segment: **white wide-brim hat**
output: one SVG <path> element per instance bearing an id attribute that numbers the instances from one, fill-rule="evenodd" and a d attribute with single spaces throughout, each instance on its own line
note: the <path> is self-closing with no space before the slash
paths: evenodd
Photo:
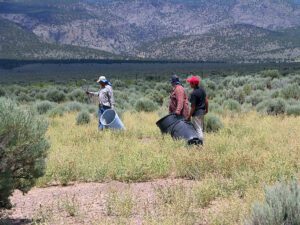
<path id="1" fill-rule="evenodd" d="M 100 76 L 98 80 L 97 79 L 97 83 L 103 82 L 103 83 L 107 82 L 107 80 L 105 76 Z"/>

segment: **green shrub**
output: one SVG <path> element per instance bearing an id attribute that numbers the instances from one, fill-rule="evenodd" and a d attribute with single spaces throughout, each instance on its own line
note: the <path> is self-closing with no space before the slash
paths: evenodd
<path id="1" fill-rule="evenodd" d="M 217 84 L 213 81 L 209 79 L 206 79 L 201 82 L 204 87 L 208 89 L 210 89 L 214 91 L 217 89 Z"/>
<path id="2" fill-rule="evenodd" d="M 135 107 L 136 111 L 140 112 L 141 111 L 150 112 L 154 111 L 158 109 L 158 106 L 152 101 L 146 98 L 141 98 L 143 99 L 140 99 L 136 102 Z"/>
<path id="3" fill-rule="evenodd" d="M 44 162 L 49 145 L 45 138 L 45 134 L 47 129 L 47 124 L 39 117 L 30 112 L 22 110 L 14 103 L 6 99 L 0 99 L 0 178 L 0 208 L 11 208 L 9 197 L 16 188 L 24 193 L 29 191 L 32 186 L 34 186 L 36 179 L 43 175 L 45 162 Z"/>
<path id="4" fill-rule="evenodd" d="M 37 102 L 35 105 L 35 107 L 38 113 L 40 114 L 44 114 L 48 112 L 49 110 L 53 109 L 55 105 L 52 102 L 48 101 L 40 101 L 42 102 Z"/>
<path id="5" fill-rule="evenodd" d="M 252 92 L 253 89 L 251 84 L 245 84 L 243 87 L 243 91 L 246 96 L 249 96 Z"/>
<path id="6" fill-rule="evenodd" d="M 286 104 L 284 100 L 280 98 L 276 98 L 278 99 L 272 99 L 267 105 L 267 106 L 266 110 L 267 114 L 271 115 L 275 115 L 284 114 L 286 110 Z"/>
<path id="7" fill-rule="evenodd" d="M 94 105 L 87 105 L 86 107 L 89 113 L 94 114 L 92 113 L 98 112 L 98 107 Z"/>
<path id="8" fill-rule="evenodd" d="M 114 80 L 113 82 L 113 86 L 115 89 L 118 88 L 116 89 L 121 88 L 126 88 L 126 83 L 120 80 Z"/>
<path id="9" fill-rule="evenodd" d="M 272 99 L 267 99 L 263 101 L 256 105 L 256 111 L 262 113 L 267 113 L 267 107 L 269 103 L 271 100 Z"/>
<path id="10" fill-rule="evenodd" d="M 91 118 L 89 113 L 85 111 L 81 111 L 83 112 L 80 112 L 76 118 L 76 123 L 77 125 L 81 125 L 90 123 Z"/>
<path id="11" fill-rule="evenodd" d="M 250 103 L 253 105 L 251 106 L 255 106 L 257 105 L 264 100 L 265 97 L 263 91 L 259 90 L 258 90 L 254 92 L 253 91 L 252 95 L 246 97 L 245 100 L 246 103 Z"/>
<path id="12" fill-rule="evenodd" d="M 223 108 L 226 110 L 238 112 L 241 111 L 241 106 L 239 102 L 235 100 L 231 99 L 227 99 L 229 100 L 225 100 L 223 104 Z"/>
<path id="13" fill-rule="evenodd" d="M 297 181 L 294 181 L 289 184 L 279 183 L 271 187 L 268 187 L 265 191 L 265 201 L 262 203 L 255 203 L 252 209 L 252 213 L 249 220 L 245 222 L 245 225 L 296 225 L 300 224 L 300 187 Z"/>
<path id="14" fill-rule="evenodd" d="M 300 105 L 294 105 L 292 106 L 288 106 L 286 112 L 287 110 L 287 115 L 290 115 L 288 116 L 292 115 L 296 116 L 300 116 Z"/>
<path id="15" fill-rule="evenodd" d="M 286 99 L 292 98 L 296 99 L 300 99 L 300 88 L 298 84 L 292 84 L 290 85 L 289 85 L 282 89 L 281 92 L 282 97 Z"/>
<path id="16" fill-rule="evenodd" d="M 275 69 L 271 70 L 265 70 L 261 72 L 261 75 L 264 77 L 268 77 L 273 79 L 276 78 L 280 77 L 280 75 L 281 75 L 279 71 Z"/>
<path id="17" fill-rule="evenodd" d="M 41 100 L 45 100 L 45 96 L 44 93 L 38 93 L 37 95 L 36 93 L 35 99 Z"/>
<path id="18" fill-rule="evenodd" d="M 223 129 L 223 124 L 219 118 L 219 117 L 213 114 L 210 114 L 210 113 L 205 116 L 205 123 L 204 121 L 205 128 L 204 128 L 206 132 L 215 132 L 219 131 L 222 127 Z"/>
<path id="19" fill-rule="evenodd" d="M 246 103 L 245 102 L 242 106 L 242 112 L 246 113 L 252 111 L 253 109 L 253 108 L 252 104 Z"/>
<path id="20" fill-rule="evenodd" d="M 151 100 L 157 104 L 161 106 L 163 103 L 164 99 L 164 95 L 160 92 L 156 90 L 151 90 L 149 94 L 146 95 L 146 99 L 147 97 L 150 101 Z"/>
<path id="21" fill-rule="evenodd" d="M 276 98 L 280 97 L 280 91 L 276 90 L 276 91 L 271 92 L 271 98 Z"/>
<path id="22" fill-rule="evenodd" d="M 236 88 L 238 88 L 244 86 L 244 85 L 249 83 L 251 78 L 252 77 L 246 76 L 243 77 L 233 76 L 230 81 L 229 86 Z"/>
<path id="23" fill-rule="evenodd" d="M 56 89 L 53 89 L 49 90 L 46 94 L 46 99 L 53 102 L 59 102 L 57 103 L 64 101 L 66 97 L 65 93 L 62 91 L 60 91 Z"/>
<path id="24" fill-rule="evenodd" d="M 69 102 L 65 104 L 66 110 L 70 112 L 77 111 L 78 111 L 78 112 L 82 110 L 82 104 L 78 102 Z"/>
<path id="25" fill-rule="evenodd" d="M 34 99 L 29 96 L 28 95 L 24 93 L 20 93 L 17 97 L 16 100 L 19 102 L 27 102 L 34 101 Z"/>
<path id="26" fill-rule="evenodd" d="M 0 97 L 2 97 L 6 95 L 6 91 L 2 88 L 0 88 Z"/>
<path id="27" fill-rule="evenodd" d="M 235 89 L 230 89 L 225 92 L 225 97 L 231 99 L 238 101 L 240 104 L 244 103 L 246 95 L 245 94 L 243 88 L 233 88 Z"/>
<path id="28" fill-rule="evenodd" d="M 65 109 L 64 107 L 60 106 L 58 107 L 56 107 L 49 111 L 49 117 L 55 117 L 59 116 L 62 117 L 64 115 Z"/>
<path id="29" fill-rule="evenodd" d="M 88 98 L 88 97 L 85 92 L 81 89 L 76 89 L 72 91 L 68 96 L 68 98 L 72 101 L 82 102 L 81 103 L 87 102 Z"/>
<path id="30" fill-rule="evenodd" d="M 161 91 L 163 90 L 166 94 L 171 92 L 172 88 L 171 84 L 170 83 L 166 83 L 160 82 L 162 83 L 157 83 L 154 88 L 156 90 Z"/>
<path id="31" fill-rule="evenodd" d="M 210 112 L 221 113 L 223 111 L 221 106 L 217 103 L 213 102 L 209 102 L 209 110 Z"/>

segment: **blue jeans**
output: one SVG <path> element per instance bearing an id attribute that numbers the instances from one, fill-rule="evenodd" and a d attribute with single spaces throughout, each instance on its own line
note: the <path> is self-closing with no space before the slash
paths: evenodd
<path id="1" fill-rule="evenodd" d="M 101 120 L 101 116 L 107 109 L 111 109 L 111 107 L 106 106 L 103 106 L 99 107 L 98 115 L 99 117 L 99 121 L 98 126 L 99 130 L 103 130 L 104 128 L 104 127 L 101 123 L 100 118 Z"/>

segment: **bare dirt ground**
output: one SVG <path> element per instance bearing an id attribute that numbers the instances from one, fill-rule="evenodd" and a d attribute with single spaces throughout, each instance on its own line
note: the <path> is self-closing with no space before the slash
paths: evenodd
<path id="1" fill-rule="evenodd" d="M 174 186 L 192 187 L 197 182 L 179 179 L 165 179 L 142 183 L 136 183 L 130 184 L 113 181 L 108 183 L 77 183 L 73 185 L 64 187 L 60 186 L 55 186 L 44 188 L 33 188 L 30 192 L 25 195 L 18 191 L 15 192 L 11 198 L 11 200 L 14 206 L 12 210 L 8 210 L 4 212 L 6 219 L 0 220 L 0 224 L 28 224 L 35 223 L 58 224 L 113 224 L 117 217 L 127 216 L 127 222 L 130 217 L 133 224 L 142 224 L 142 216 L 155 210 L 157 198 L 157 190 Z M 119 200 L 116 196 L 128 196 Z M 126 206 L 130 212 L 126 211 Z M 119 208 L 118 211 L 114 207 Z"/>

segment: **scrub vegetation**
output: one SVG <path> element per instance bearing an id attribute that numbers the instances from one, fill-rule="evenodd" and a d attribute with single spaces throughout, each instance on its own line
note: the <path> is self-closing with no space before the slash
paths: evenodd
<path id="1" fill-rule="evenodd" d="M 284 75 L 275 70 L 242 76 L 211 77 L 202 81 L 210 100 L 210 111 L 205 120 L 205 146 L 189 146 L 183 141 L 174 141 L 170 136 L 162 136 L 155 124 L 161 117 L 167 114 L 167 105 L 170 86 L 166 81 L 161 82 L 140 80 L 112 80 L 116 103 L 116 109 L 126 127 L 126 131 L 118 132 L 107 131 L 97 132 L 98 123 L 96 103 L 98 99 L 88 98 L 80 94 L 82 84 L 68 83 L 64 85 L 60 84 L 40 83 L 25 85 L 8 85 L 0 88 L 2 97 L 13 99 L 20 108 L 29 109 L 48 120 L 49 126 L 46 134 L 51 145 L 47 158 L 45 174 L 37 182 L 36 186 L 45 188 L 54 185 L 68 185 L 93 182 L 111 185 L 96 195 L 101 207 L 89 224 L 212 224 L 216 225 L 249 224 L 268 224 L 269 213 L 276 215 L 277 224 L 282 224 L 286 221 L 292 221 L 285 224 L 297 224 L 299 212 L 299 198 L 292 197 L 300 195 L 297 183 L 300 177 L 300 142 L 299 138 L 300 128 L 299 112 L 300 100 L 300 73 Z M 58 204 L 42 206 L 39 213 L 30 218 L 37 223 L 47 224 L 73 218 L 70 223 L 80 223 L 87 220 L 84 216 L 89 214 L 84 209 L 79 197 L 71 195 Z M 118 189 L 114 182 L 120 182 L 127 185 L 125 189 Z M 85 122 L 88 117 L 90 122 L 77 126 L 79 120 Z M 63 208 L 64 213 L 57 213 L 57 205 Z M 97 90 L 97 86 L 91 84 L 90 89 Z M 146 182 L 156 182 L 153 186 Z M 139 185 L 143 185 L 144 189 L 138 189 Z M 282 206 L 274 208 L 274 204 Z"/>

